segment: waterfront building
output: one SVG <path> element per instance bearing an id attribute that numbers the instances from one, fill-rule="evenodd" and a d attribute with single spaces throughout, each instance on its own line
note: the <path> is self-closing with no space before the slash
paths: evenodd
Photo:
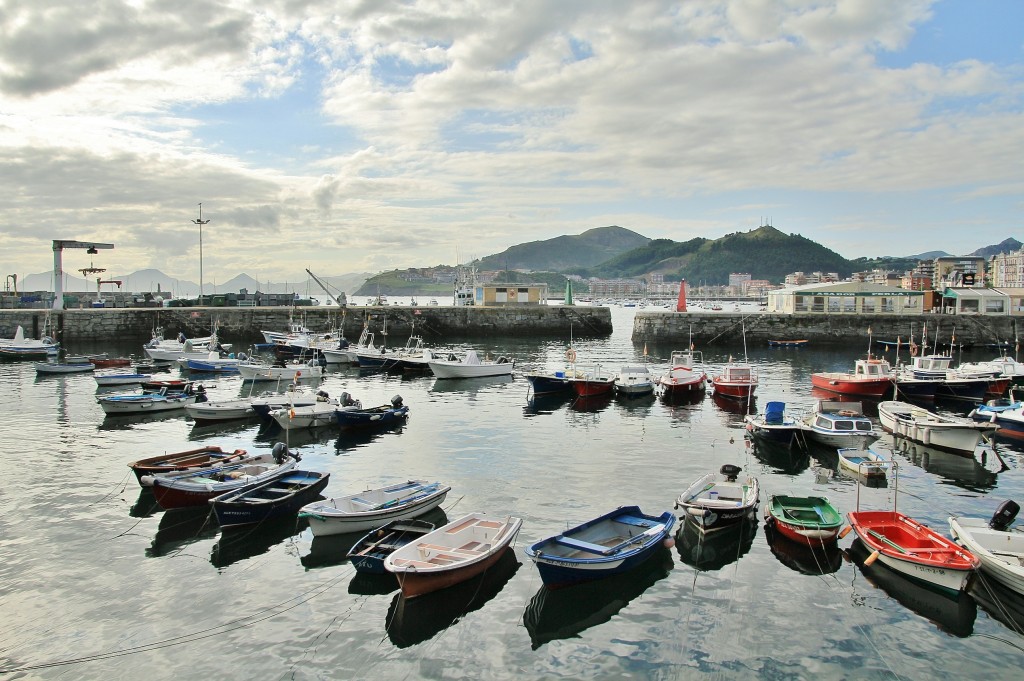
<path id="1" fill-rule="evenodd" d="M 1024 248 L 1014 252 L 997 254 L 989 260 L 989 271 L 991 279 L 991 286 L 995 288 L 1024 288 Z"/>
<path id="2" fill-rule="evenodd" d="M 881 314 L 902 315 L 923 313 L 924 292 L 856 281 L 844 282 L 830 282 L 789 287 L 768 292 L 767 312 L 800 315 L 867 314 Z"/>
<path id="3" fill-rule="evenodd" d="M 513 283 L 503 283 L 501 284 L 478 284 L 475 288 L 474 300 L 476 305 L 491 306 L 524 305 L 533 305 L 546 304 L 548 297 L 548 285 L 544 283 L 531 283 L 527 284 Z"/>
<path id="4" fill-rule="evenodd" d="M 943 256 L 935 259 L 935 269 L 933 279 L 939 289 L 950 287 L 984 287 L 986 258 L 979 256 Z"/>

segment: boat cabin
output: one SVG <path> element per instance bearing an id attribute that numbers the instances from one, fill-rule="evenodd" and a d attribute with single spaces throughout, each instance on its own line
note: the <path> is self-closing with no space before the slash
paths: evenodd
<path id="1" fill-rule="evenodd" d="M 891 365 L 886 359 L 870 358 L 866 359 L 858 359 L 855 363 L 855 377 L 860 378 L 888 378 L 891 374 Z"/>

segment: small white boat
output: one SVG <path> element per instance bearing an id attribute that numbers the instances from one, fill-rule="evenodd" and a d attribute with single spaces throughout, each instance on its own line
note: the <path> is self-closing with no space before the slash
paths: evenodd
<path id="1" fill-rule="evenodd" d="M 324 391 L 318 391 L 316 401 L 311 404 L 303 405 L 287 405 L 271 411 L 270 416 L 282 429 L 289 430 L 307 428 L 314 428 L 336 424 L 335 412 L 341 409 L 361 409 L 361 404 L 358 400 L 354 400 L 347 392 L 343 392 L 339 398 L 333 399 Z"/>
<path id="2" fill-rule="evenodd" d="M 655 378 L 646 365 L 628 365 L 620 368 L 615 384 L 615 389 L 618 394 L 628 396 L 640 396 L 654 393 Z"/>
<path id="3" fill-rule="evenodd" d="M 894 401 L 884 401 L 878 404 L 879 419 L 884 430 L 896 435 L 934 448 L 956 453 L 973 454 L 979 444 L 999 429 L 998 424 L 977 422 L 969 418 L 950 416 L 935 413 L 906 402 Z"/>
<path id="4" fill-rule="evenodd" d="M 756 509 L 759 502 L 759 485 L 756 477 L 746 475 L 740 478 L 741 469 L 736 465 L 727 464 L 722 466 L 719 473 L 707 473 L 696 480 L 676 499 L 675 508 L 681 511 L 680 520 L 689 520 L 702 533 L 712 532 L 735 526 L 745 519 L 756 517 Z"/>
<path id="5" fill-rule="evenodd" d="M 447 355 L 442 358 L 435 357 L 426 363 L 435 376 L 440 379 L 472 378 L 511 375 L 513 371 L 515 362 L 502 355 L 495 360 L 481 360 L 475 350 L 469 350 L 462 359 L 452 354 Z"/>
<path id="6" fill-rule="evenodd" d="M 141 414 L 181 409 L 186 405 L 196 402 L 201 395 L 205 398 L 205 391 L 200 390 L 201 386 L 194 389 L 190 385 L 184 392 L 169 392 L 164 387 L 160 392 L 135 394 L 123 394 L 97 397 L 97 401 L 106 415 L 118 415 Z"/>
<path id="7" fill-rule="evenodd" d="M 872 422 L 863 412 L 863 405 L 859 402 L 849 402 L 826 400 L 818 400 L 814 409 L 802 422 L 802 427 L 806 436 L 810 439 L 830 448 L 849 448 L 864 449 L 880 438 L 880 434 L 876 431 Z"/>
<path id="8" fill-rule="evenodd" d="M 433 592 L 465 581 L 483 573 L 501 558 L 515 539 L 522 525 L 522 519 L 514 516 L 490 516 L 480 513 L 471 513 L 412 541 L 388 556 L 384 562 L 385 569 L 396 575 L 404 598 L 410 598 Z"/>
<path id="9" fill-rule="evenodd" d="M 184 408 L 187 417 L 191 417 L 197 426 L 208 425 L 229 421 L 246 419 L 255 415 L 251 398 L 241 398 L 237 399 L 209 401 L 186 404 Z"/>
<path id="10" fill-rule="evenodd" d="M 39 339 L 26 338 L 23 327 L 18 325 L 14 335 L 11 339 L 4 338 L 0 340 L 0 358 L 13 359 L 25 359 L 51 357 L 58 355 L 59 351 L 59 345 L 49 335 Z"/>
<path id="11" fill-rule="evenodd" d="M 1018 594 L 1024 595 L 1024 532 L 1019 528 L 1009 528 L 1019 510 L 1019 505 L 1012 501 L 1007 500 L 1002 503 L 990 521 L 986 521 L 980 518 L 960 517 L 949 517 L 950 532 L 954 540 L 980 559 L 982 571 Z"/>
<path id="12" fill-rule="evenodd" d="M 395 519 L 408 519 L 420 516 L 435 508 L 443 502 L 451 488 L 443 483 L 413 480 L 316 502 L 303 506 L 299 515 L 308 519 L 312 533 L 318 536 L 367 531 Z"/>
<path id="13" fill-rule="evenodd" d="M 874 449 L 869 447 L 865 449 L 851 448 L 841 448 L 837 449 L 840 467 L 856 475 L 871 479 L 882 478 L 886 477 L 888 468 L 891 463 L 891 457 L 887 459 Z"/>
<path id="14" fill-rule="evenodd" d="M 65 363 L 41 362 L 35 364 L 35 369 L 37 374 L 65 374 L 91 372 L 96 366 L 89 362 L 79 363 Z"/>
<path id="15" fill-rule="evenodd" d="M 310 360 L 306 362 L 295 362 L 287 363 L 281 362 L 272 364 L 258 360 L 248 359 L 239 362 L 237 366 L 238 372 L 244 380 L 256 381 L 301 380 L 320 379 L 323 375 L 323 367 L 315 360 Z"/>

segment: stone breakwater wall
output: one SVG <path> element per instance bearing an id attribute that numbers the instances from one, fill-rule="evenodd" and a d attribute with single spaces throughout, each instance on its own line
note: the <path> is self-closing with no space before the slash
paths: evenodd
<path id="1" fill-rule="evenodd" d="M 290 319 L 302 323 L 313 331 L 323 332 L 342 325 L 346 338 L 355 341 L 366 323 L 380 344 L 385 322 L 390 346 L 403 344 L 410 334 L 415 333 L 428 341 L 455 338 L 489 338 L 515 336 L 550 336 L 569 337 L 606 336 L 612 333 L 610 309 L 603 307 L 523 306 L 496 307 L 349 307 L 342 311 L 335 307 L 293 308 L 288 307 L 202 308 L 146 308 L 88 309 L 57 311 L 35 310 L 0 310 L 0 337 L 11 338 L 20 324 L 28 336 L 37 338 L 46 333 L 65 343 L 79 341 L 108 341 L 118 339 L 148 340 L 156 328 L 162 328 L 164 337 L 173 338 L 181 331 L 190 337 L 209 335 L 215 325 L 223 342 L 262 342 L 261 330 L 286 331 Z"/>
<path id="2" fill-rule="evenodd" d="M 763 313 L 689 313 L 638 311 L 634 320 L 632 338 L 634 342 L 674 342 L 688 344 L 691 337 L 697 348 L 718 345 L 742 344 L 745 333 L 747 343 L 764 345 L 770 340 L 788 340 L 805 339 L 817 344 L 864 342 L 870 327 L 874 339 L 908 341 L 912 330 L 916 341 L 920 344 L 922 328 L 926 323 L 930 342 L 948 343 L 954 332 L 957 344 L 976 345 L 1015 341 L 1019 324 L 1017 318 L 1002 316 L 960 316 L 929 314 L 895 316 L 889 315 L 852 315 L 846 314 L 803 316 Z"/>

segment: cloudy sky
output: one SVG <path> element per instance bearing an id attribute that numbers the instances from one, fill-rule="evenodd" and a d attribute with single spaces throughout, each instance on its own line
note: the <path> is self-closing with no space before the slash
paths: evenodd
<path id="1" fill-rule="evenodd" d="M 92 257 L 96 265 L 121 274 L 152 266 L 178 278 L 199 280 L 199 202 L 202 206 L 205 281 L 224 281 L 244 271 L 262 281 L 305 278 L 304 267 L 323 275 L 453 263 L 501 251 L 511 245 L 616 224 L 656 239 L 716 238 L 765 223 L 812 239 L 848 258 L 944 250 L 958 255 L 1021 233 L 1024 199 L 1024 3 L 1017 0 L 498 0 L 261 0 L 61 0 L 0 0 L 0 276 L 52 270 L 52 238 L 113 242 L 116 248 Z M 66 271 L 88 265 L 89 255 L 69 249 L 63 258 Z"/>

